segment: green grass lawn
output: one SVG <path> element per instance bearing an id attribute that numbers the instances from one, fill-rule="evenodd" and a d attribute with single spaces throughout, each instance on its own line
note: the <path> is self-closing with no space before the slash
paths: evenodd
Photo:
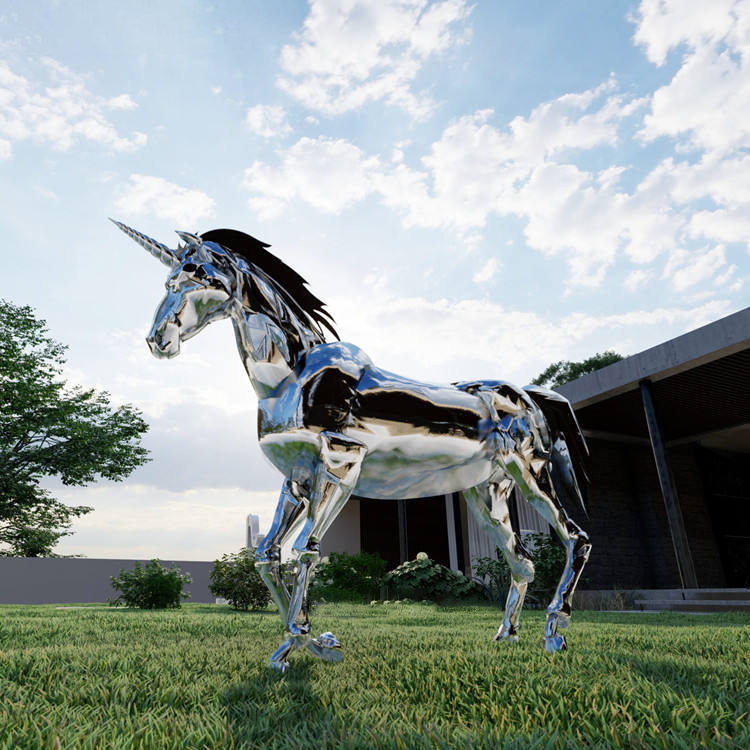
<path id="1" fill-rule="evenodd" d="M 281 626 L 276 613 L 237 613 L 227 607 L 191 604 L 166 613 L 92 607 L 59 610 L 52 606 L 0 606 L 0 748 L 18 750 L 38 748 L 362 748 L 373 747 L 418 748 L 750 747 L 750 616 L 745 614 L 691 615 L 575 612 L 567 652 L 547 657 L 541 647 L 543 612 L 524 612 L 522 642 L 514 645 L 491 643 L 501 613 L 487 606 L 442 608 L 430 605 L 320 605 L 313 614 L 316 633 L 330 629 L 341 639 L 346 655 L 343 664 L 320 663 L 305 651 L 294 653 L 291 673 L 281 677 L 265 668 L 269 655 L 281 641 Z"/>

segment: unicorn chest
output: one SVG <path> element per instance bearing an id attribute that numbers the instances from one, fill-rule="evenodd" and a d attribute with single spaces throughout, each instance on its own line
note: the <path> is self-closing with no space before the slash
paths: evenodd
<path id="1" fill-rule="evenodd" d="M 270 435 L 305 430 L 319 432 L 324 430 L 340 432 L 350 425 L 357 398 L 357 388 L 363 373 L 370 363 L 369 357 L 358 348 L 350 344 L 336 342 L 318 346 L 307 353 L 293 374 L 266 398 L 259 401 L 259 417 L 258 432 L 261 440 Z"/>

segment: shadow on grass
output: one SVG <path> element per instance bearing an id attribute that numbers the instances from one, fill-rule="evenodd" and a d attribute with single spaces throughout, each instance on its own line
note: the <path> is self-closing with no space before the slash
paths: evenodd
<path id="1" fill-rule="evenodd" d="M 249 679 L 225 689 L 218 700 L 226 709 L 229 730 L 237 748 L 260 748 L 313 747 L 320 746 L 321 735 L 333 719 L 331 709 L 324 706 L 311 684 L 311 671 L 314 665 L 312 661 L 304 659 L 295 659 L 292 669 L 284 676 L 264 666 Z"/>
<path id="2" fill-rule="evenodd" d="M 740 612 L 732 612 L 697 614 L 674 612 L 651 613 L 643 612 L 597 612 L 573 609 L 573 622 L 584 623 L 592 623 L 662 627 L 693 627 L 697 626 L 714 628 L 721 627 L 732 627 L 741 628 L 750 626 L 750 613 Z"/>
<path id="3" fill-rule="evenodd" d="M 672 724 L 675 712 L 687 709 L 687 716 L 682 719 L 688 724 L 695 744 L 686 743 L 681 747 L 750 747 L 750 731 L 745 720 L 749 699 L 746 674 L 739 673 L 735 664 L 714 664 L 710 668 L 686 663 L 678 657 L 649 657 L 631 656 L 618 659 L 624 668 L 632 673 L 637 673 L 653 685 L 656 698 L 653 710 L 656 719 L 665 727 Z M 707 730 L 711 736 L 706 738 Z"/>
<path id="4" fill-rule="evenodd" d="M 740 681 L 746 690 L 744 678 L 740 678 L 734 665 L 724 664 L 713 664 L 710 669 L 700 665 L 688 665 L 678 655 L 645 657 L 631 655 L 614 657 L 624 668 L 631 672 L 635 671 L 655 685 L 668 686 L 677 693 L 687 697 L 702 698 L 709 694 L 715 695 L 717 686 L 728 686 Z"/>
<path id="5" fill-rule="evenodd" d="M 260 610 L 254 609 L 247 610 L 235 609 L 228 605 L 205 604 L 193 603 L 185 611 L 217 615 L 261 616 L 272 616 L 279 617 L 277 609 L 264 609 Z"/>

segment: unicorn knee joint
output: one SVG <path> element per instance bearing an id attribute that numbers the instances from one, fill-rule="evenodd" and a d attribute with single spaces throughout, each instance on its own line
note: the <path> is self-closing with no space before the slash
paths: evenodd
<path id="1" fill-rule="evenodd" d="M 318 548 L 314 549 L 294 550 L 298 557 L 297 558 L 300 563 L 311 565 L 317 563 L 320 558 L 320 553 Z"/>

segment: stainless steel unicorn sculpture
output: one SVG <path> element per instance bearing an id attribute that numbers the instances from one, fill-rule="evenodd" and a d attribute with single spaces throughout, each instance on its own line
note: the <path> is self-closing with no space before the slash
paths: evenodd
<path id="1" fill-rule="evenodd" d="M 549 653 L 566 648 L 565 638 L 557 630 L 569 624 L 572 595 L 590 551 L 588 536 L 566 514 L 561 501 L 583 501 L 579 487 L 586 447 L 569 403 L 555 392 L 535 387 L 518 388 L 501 380 L 480 380 L 440 386 L 418 382 L 379 369 L 359 347 L 339 341 L 323 303 L 310 293 L 303 278 L 265 249 L 269 246 L 242 232 L 220 228 L 200 235 L 178 232 L 183 244 L 174 250 L 118 222 L 113 223 L 168 267 L 167 292 L 157 310 L 147 341 L 154 356 L 172 358 L 180 352 L 180 344 L 217 319 L 232 319 L 239 353 L 258 398 L 260 449 L 285 478 L 271 528 L 256 552 L 256 565 L 282 617 L 286 639 L 271 657 L 270 666 L 282 672 L 289 668 L 288 656 L 302 646 L 326 661 L 340 661 L 342 647 L 331 632 L 313 637 L 308 616 L 307 590 L 311 572 L 319 559 L 320 541 L 353 492 L 375 499 L 417 498 L 460 491 L 477 520 L 506 558 L 513 574 L 503 620 L 494 640 L 517 641 L 519 616 L 528 584 L 535 574 L 532 560 L 511 526 L 507 501 L 515 483 L 525 498 L 555 530 L 567 551 L 566 565 L 546 617 L 544 644 Z M 280 550 L 297 533 L 292 549 L 297 559 L 297 573 L 291 592 L 282 579 Z M 324 326 L 337 340 L 326 342 Z"/>

